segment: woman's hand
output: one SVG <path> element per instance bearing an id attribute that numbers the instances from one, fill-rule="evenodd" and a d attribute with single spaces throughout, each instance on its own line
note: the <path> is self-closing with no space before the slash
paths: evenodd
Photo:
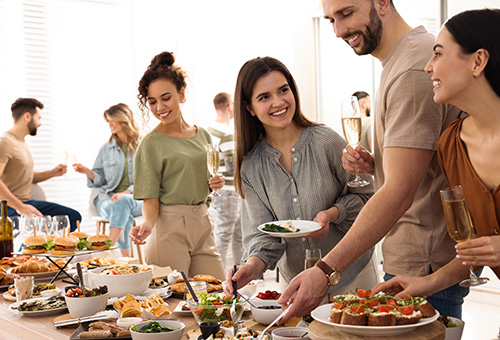
<path id="1" fill-rule="evenodd" d="M 154 226 L 155 225 L 147 221 L 144 221 L 143 223 L 139 225 L 132 228 L 129 234 L 130 239 L 135 243 L 137 244 L 141 244 L 141 245 L 146 243 L 145 240 L 152 232 Z"/>
<path id="2" fill-rule="evenodd" d="M 233 296 L 233 292 L 232 281 L 237 281 L 237 288 L 240 288 L 244 286 L 252 280 L 254 276 L 254 270 L 250 265 L 246 264 L 244 265 L 238 266 L 236 273 L 233 276 L 233 269 L 228 269 L 226 273 L 226 284 L 224 288 L 224 293 L 225 291 L 226 296 Z"/>
<path id="3" fill-rule="evenodd" d="M 320 211 L 313 220 L 314 221 L 320 223 L 321 229 L 312 233 L 307 235 L 306 237 L 321 238 L 327 236 L 329 230 L 329 226 L 330 222 L 334 222 L 338 217 L 338 207 L 333 207 L 327 210 Z"/>
<path id="4" fill-rule="evenodd" d="M 131 194 L 131 193 L 128 189 L 122 192 L 113 194 L 112 198 L 111 196 L 111 201 L 114 202 L 116 202 L 118 199 L 127 194 Z"/>
<path id="5" fill-rule="evenodd" d="M 348 144 L 343 150 L 342 163 L 344 168 L 348 173 L 355 174 L 355 165 L 358 164 L 358 170 L 360 174 L 374 174 L 374 160 L 372 155 L 363 147 L 359 146 L 354 149 Z"/>
<path id="6" fill-rule="evenodd" d="M 421 296 L 428 295 L 428 292 L 432 289 L 430 286 L 432 282 L 428 277 L 415 277 L 400 275 L 398 275 L 393 278 L 387 281 L 380 283 L 371 289 L 372 295 L 382 291 L 387 294 L 394 295 L 397 297 L 402 298 L 406 297 L 407 295 L 416 296 Z"/>
<path id="7" fill-rule="evenodd" d="M 223 175 L 219 174 L 217 174 L 209 179 L 209 185 L 212 191 L 216 191 L 222 189 L 225 183 L 225 178 Z"/>
<path id="8" fill-rule="evenodd" d="M 474 239 L 457 244 L 455 247 L 457 251 L 457 258 L 463 261 L 463 264 L 469 266 L 488 266 L 492 268 L 500 266 L 500 235 L 493 236 L 487 236 Z"/>
<path id="9" fill-rule="evenodd" d="M 92 171 L 90 169 L 79 163 L 75 163 L 74 165 L 73 163 L 73 167 L 76 172 L 84 174 L 88 176 L 93 182 L 94 178 L 94 175 Z"/>

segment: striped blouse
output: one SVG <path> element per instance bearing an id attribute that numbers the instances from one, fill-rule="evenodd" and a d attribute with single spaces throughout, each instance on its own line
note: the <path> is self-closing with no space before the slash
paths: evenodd
<path id="1" fill-rule="evenodd" d="M 260 140 L 244 159 L 241 168 L 242 188 L 245 196 L 242 209 L 242 228 L 245 251 L 242 262 L 253 256 L 258 256 L 266 265 L 266 269 L 273 269 L 277 266 L 287 283 L 303 269 L 306 249 L 319 248 L 324 256 L 339 242 L 351 226 L 362 207 L 373 194 L 373 185 L 360 188 L 349 188 L 346 183 L 353 177 L 342 168 L 342 151 L 346 144 L 345 140 L 324 124 L 305 128 L 300 139 L 291 150 L 292 154 L 292 170 L 290 175 L 279 163 L 281 153 L 267 144 L 264 138 Z M 339 209 L 339 217 L 335 222 L 330 224 L 328 235 L 323 238 L 277 238 L 261 232 L 256 227 L 265 222 L 290 219 L 297 220 L 313 220 L 319 212 L 335 206 Z M 370 260 L 373 252 L 373 248 L 364 254 L 344 272 L 340 283 L 333 288 L 338 289 L 351 282 Z"/>

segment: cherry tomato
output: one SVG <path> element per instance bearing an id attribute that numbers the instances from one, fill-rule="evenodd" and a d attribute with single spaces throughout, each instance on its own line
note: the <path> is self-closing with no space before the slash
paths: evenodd
<path id="1" fill-rule="evenodd" d="M 404 315 L 409 315 L 413 314 L 414 310 L 414 307 L 412 306 L 404 306 L 406 307 L 402 307 L 398 308 L 398 311 L 402 313 Z"/>
<path id="2" fill-rule="evenodd" d="M 371 291 L 369 290 L 357 289 L 357 295 L 362 298 L 369 297 L 371 295 Z"/>

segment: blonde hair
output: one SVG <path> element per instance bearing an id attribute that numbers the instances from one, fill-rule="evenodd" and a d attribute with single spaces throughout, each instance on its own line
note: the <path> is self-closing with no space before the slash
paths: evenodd
<path id="1" fill-rule="evenodd" d="M 110 121 L 110 120 L 118 122 L 122 125 L 123 130 L 128 137 L 127 148 L 129 151 L 136 152 L 139 142 L 139 127 L 137 123 L 134 118 L 134 115 L 131 109 L 125 104 L 120 103 L 112 106 L 104 112 L 103 116 L 106 121 Z M 117 135 L 116 134 L 112 134 L 109 140 L 111 142 L 112 138 L 119 142 Z"/>

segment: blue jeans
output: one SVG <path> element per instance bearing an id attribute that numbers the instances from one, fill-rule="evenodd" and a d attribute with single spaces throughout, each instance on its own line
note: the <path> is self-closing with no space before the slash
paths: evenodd
<path id="1" fill-rule="evenodd" d="M 438 310 L 441 315 L 452 316 L 461 319 L 462 317 L 462 305 L 464 301 L 465 296 L 467 296 L 469 292 L 469 288 L 459 286 L 458 282 L 457 284 L 435 293 L 427 298 L 434 308 Z M 387 273 L 384 276 L 384 280 L 387 281 L 395 276 Z"/>
<path id="2" fill-rule="evenodd" d="M 134 200 L 132 194 L 126 194 L 119 198 L 117 201 L 113 202 L 109 199 L 101 201 L 100 202 L 97 196 L 94 202 L 100 215 L 110 221 L 110 227 L 117 227 L 123 229 L 123 233 L 116 243 L 120 249 L 129 249 L 131 245 L 130 242 L 129 234 L 134 222 L 134 217 L 141 216 L 142 212 L 143 201 Z"/>
<path id="3" fill-rule="evenodd" d="M 44 215 L 54 216 L 59 215 L 68 215 L 70 222 L 70 227 L 71 231 L 75 231 L 77 228 L 77 222 L 82 220 L 80 213 L 75 210 L 55 203 L 44 201 L 30 200 L 22 203 L 27 204 L 34 206 L 37 209 Z M 12 208 L 8 207 L 8 216 L 19 216 L 19 214 Z"/>

